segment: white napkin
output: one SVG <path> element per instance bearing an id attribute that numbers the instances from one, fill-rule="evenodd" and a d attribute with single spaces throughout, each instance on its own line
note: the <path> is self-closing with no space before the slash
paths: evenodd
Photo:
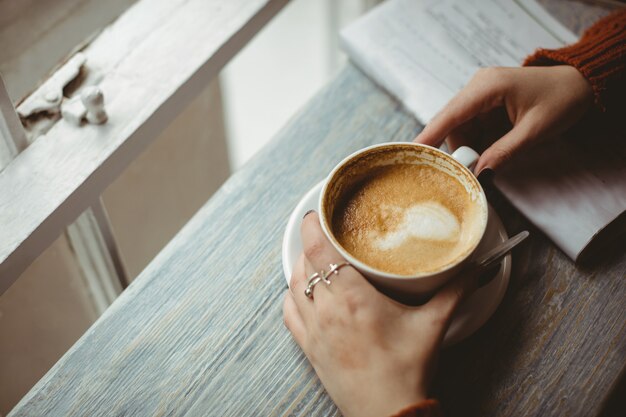
<path id="1" fill-rule="evenodd" d="M 601 247 L 609 243 L 613 235 L 623 232 L 623 224 L 618 224 L 617 219 L 626 212 L 626 141 L 612 137 L 585 137 L 581 138 L 563 137 L 556 141 L 547 142 L 530 150 L 494 178 L 495 185 L 519 211 L 548 236 L 573 260 L 577 261 L 584 257 L 585 249 L 593 249 L 589 246 L 604 230 L 607 238 L 596 242 Z M 615 230 L 606 230 L 613 222 Z"/>

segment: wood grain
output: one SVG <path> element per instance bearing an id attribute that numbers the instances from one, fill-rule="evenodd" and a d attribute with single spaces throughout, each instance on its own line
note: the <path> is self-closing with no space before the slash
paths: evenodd
<path id="1" fill-rule="evenodd" d="M 281 304 L 285 286 L 280 263 L 281 236 L 289 213 L 304 192 L 323 177 L 341 157 L 363 146 L 385 140 L 411 140 L 419 130 L 418 124 L 354 68 L 349 66 L 282 131 L 255 159 L 232 177 L 82 338 L 12 412 L 13 416 L 42 415 L 252 415 L 337 415 L 335 408 L 282 323 Z M 516 253 L 511 285 L 499 312 L 476 335 L 444 354 L 436 391 L 450 416 L 485 415 L 595 415 L 621 371 L 626 357 L 625 308 L 626 256 L 622 253 L 595 270 L 579 270 L 536 229 L 530 244 Z M 510 233 L 530 227 L 504 200 L 494 201 Z"/>
<path id="2" fill-rule="evenodd" d="M 292 120 L 268 146 L 240 171 L 236 172 L 79 341 L 13 410 L 10 416 L 54 415 L 75 416 L 134 415 L 227 416 L 340 415 L 283 324 L 281 306 L 285 287 L 280 261 L 281 238 L 289 214 L 302 194 L 323 177 L 343 156 L 366 145 L 389 140 L 411 140 L 421 127 L 396 103 L 350 64 Z M 588 269 L 577 267 L 500 197 L 493 193 L 491 198 L 510 234 L 528 228 L 533 232 L 529 243 L 515 253 L 510 287 L 500 308 L 488 323 L 472 337 L 443 353 L 434 393 L 442 400 L 447 416 L 596 416 L 623 372 L 626 355 L 626 256 L 621 245 Z"/>

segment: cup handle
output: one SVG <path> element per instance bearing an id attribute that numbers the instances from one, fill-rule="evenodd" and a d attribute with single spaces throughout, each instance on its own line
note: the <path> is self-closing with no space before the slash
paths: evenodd
<path id="1" fill-rule="evenodd" d="M 450 155 L 455 159 L 469 169 L 472 170 L 474 166 L 478 160 L 480 156 L 478 153 L 471 148 L 466 146 L 461 146 L 455 151 Z"/>

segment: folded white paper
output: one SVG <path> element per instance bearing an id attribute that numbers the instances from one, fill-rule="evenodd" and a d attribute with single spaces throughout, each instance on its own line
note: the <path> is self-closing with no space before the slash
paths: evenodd
<path id="1" fill-rule="evenodd" d="M 387 0 L 341 32 L 342 46 L 354 62 L 375 81 L 402 102 L 421 122 L 426 123 L 466 84 L 478 68 L 490 66 L 517 66 L 538 47 L 557 48 L 576 41 L 577 37 L 558 22 L 533 0 Z M 613 142 L 621 151 L 610 156 L 598 146 L 596 140 L 568 142 L 564 140 L 530 153 L 496 178 L 495 185 L 524 215 L 551 238 L 570 258 L 577 260 L 585 248 L 597 235 L 626 210 L 626 141 Z"/>

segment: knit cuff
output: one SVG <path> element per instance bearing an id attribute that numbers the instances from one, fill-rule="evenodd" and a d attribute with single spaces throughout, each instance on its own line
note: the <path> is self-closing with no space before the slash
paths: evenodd
<path id="1" fill-rule="evenodd" d="M 539 49 L 525 60 L 523 66 L 548 66 L 562 64 L 570 65 L 578 69 L 589 82 L 593 89 L 596 104 L 602 111 L 606 111 L 619 100 L 624 91 L 626 64 L 626 11 L 622 9 L 603 18 L 586 31 L 578 42 L 560 49 L 553 50 L 547 49 Z"/>
<path id="2" fill-rule="evenodd" d="M 411 406 L 405 408 L 392 416 L 390 417 L 444 417 L 440 407 L 439 402 L 435 399 L 427 399 Z"/>

